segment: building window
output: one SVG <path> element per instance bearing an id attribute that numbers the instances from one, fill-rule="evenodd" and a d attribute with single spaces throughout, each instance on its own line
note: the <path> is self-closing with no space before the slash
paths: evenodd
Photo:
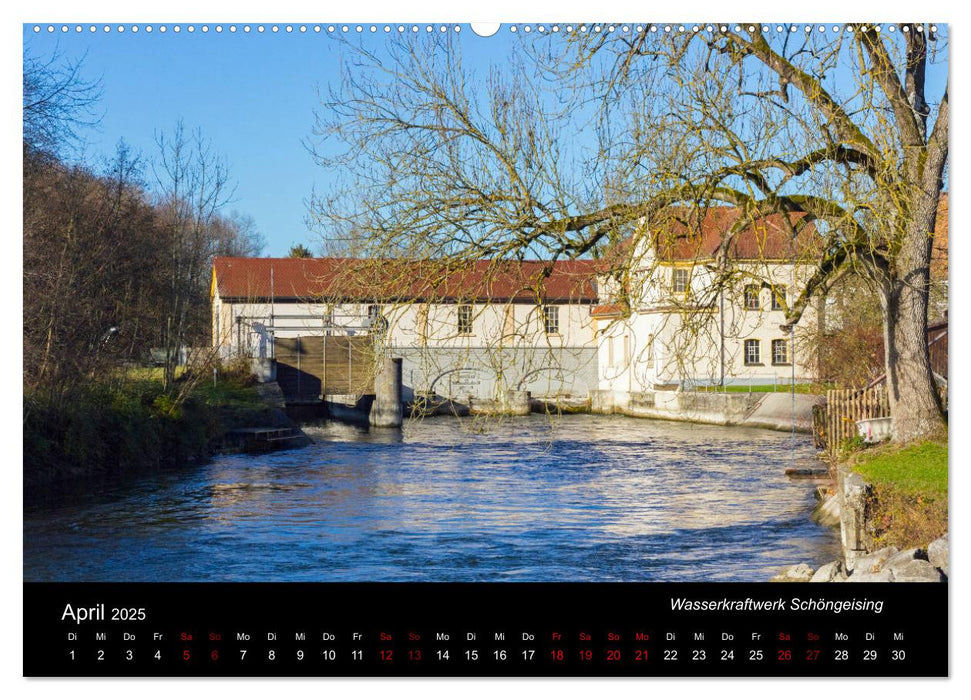
<path id="1" fill-rule="evenodd" d="M 789 344 L 787 339 L 777 339 L 772 341 L 772 361 L 773 365 L 786 365 L 790 364 L 789 349 Z"/>
<path id="2" fill-rule="evenodd" d="M 373 304 L 367 306 L 367 317 L 369 324 L 373 323 L 381 314 L 381 306 Z"/>
<path id="3" fill-rule="evenodd" d="M 472 327 L 473 311 L 471 305 L 460 305 L 457 309 L 457 319 L 458 335 L 472 335 Z"/>
<path id="4" fill-rule="evenodd" d="M 761 365 L 761 345 L 759 340 L 746 340 L 744 346 L 744 359 L 745 365 Z"/>
<path id="5" fill-rule="evenodd" d="M 690 270 L 683 268 L 677 268 L 673 270 L 672 284 L 672 288 L 675 293 L 681 293 L 686 294 L 690 292 Z"/>
<path id="6" fill-rule="evenodd" d="M 744 308 L 747 310 L 758 310 L 760 307 L 760 286 L 752 284 L 754 285 L 746 285 L 744 289 Z"/>
<path id="7" fill-rule="evenodd" d="M 773 288 L 772 301 L 772 310 L 786 310 L 788 290 L 786 286 L 777 286 Z"/>
<path id="8" fill-rule="evenodd" d="M 559 334 L 559 307 L 555 306 L 543 306 L 543 314 L 544 326 L 546 334 L 551 335 Z"/>

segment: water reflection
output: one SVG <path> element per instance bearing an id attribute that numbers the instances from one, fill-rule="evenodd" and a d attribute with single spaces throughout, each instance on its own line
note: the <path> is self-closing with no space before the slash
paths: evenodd
<path id="1" fill-rule="evenodd" d="M 394 432 L 327 423 L 307 429 L 318 443 L 306 449 L 256 456 L 227 456 L 193 469 L 144 477 L 68 504 L 48 503 L 25 513 L 25 579 L 30 580 L 367 580 L 594 580 L 765 580 L 783 566 L 804 561 L 817 565 L 838 555 L 835 534 L 810 522 L 811 488 L 784 477 L 785 466 L 814 458 L 810 440 L 799 438 L 792 454 L 788 434 L 611 417 L 571 416 L 552 422 L 537 415 L 493 424 L 450 418 L 425 419 Z"/>

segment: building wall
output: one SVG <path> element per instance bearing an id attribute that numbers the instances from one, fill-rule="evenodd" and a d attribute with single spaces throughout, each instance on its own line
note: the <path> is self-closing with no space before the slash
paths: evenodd
<path id="1" fill-rule="evenodd" d="M 592 389 L 626 392 L 652 391 L 657 385 L 718 385 L 723 371 L 725 384 L 786 383 L 794 370 L 798 379 L 814 376 L 815 359 L 800 340 L 800 331 L 815 328 L 815 307 L 809 308 L 797 328 L 795 348 L 788 347 L 790 363 L 773 363 L 772 340 L 791 341 L 780 329 L 785 311 L 772 309 L 772 287 L 787 286 L 789 303 L 813 270 L 809 267 L 777 261 L 737 263 L 731 284 L 718 292 L 713 272 L 702 262 L 661 263 L 645 253 L 627 282 L 632 311 L 624 318 L 593 318 L 587 304 L 557 304 L 558 333 L 546 333 L 543 307 L 535 304 L 470 304 L 466 310 L 470 333 L 459 327 L 460 305 L 452 303 L 405 303 L 380 307 L 386 350 L 402 358 L 406 400 L 425 392 L 449 398 L 495 398 L 507 389 L 528 390 L 536 397 L 583 396 Z M 273 338 L 335 333 L 352 335 L 372 332 L 368 304 L 329 305 L 321 302 L 222 301 L 217 294 L 213 301 L 213 336 L 223 358 L 238 356 L 265 358 L 273 357 Z M 685 270 L 690 278 L 690 294 L 673 291 L 675 270 Z M 604 278 L 599 285 L 603 302 L 616 298 L 618 283 Z M 745 341 L 759 341 L 759 363 L 746 363 Z M 757 285 L 758 309 L 746 309 L 745 286 Z M 724 339 L 724 370 L 721 361 L 722 335 Z"/>
<path id="2" fill-rule="evenodd" d="M 501 397 L 506 390 L 529 391 L 535 398 L 568 397 L 586 398 L 590 390 L 598 388 L 596 347 L 472 347 L 392 347 L 392 356 L 403 357 L 403 376 L 405 399 L 409 400 L 416 393 L 425 393 L 462 402 L 469 397 L 487 399 Z"/>
<path id="3" fill-rule="evenodd" d="M 380 315 L 387 327 L 384 346 L 393 356 L 402 357 L 405 400 L 410 400 L 415 393 L 431 393 L 458 400 L 470 398 L 493 399 L 508 389 L 531 391 L 535 397 L 584 396 L 598 384 L 596 348 L 592 321 L 588 305 L 547 305 L 556 309 L 557 333 L 547 333 L 543 307 L 532 304 L 471 304 L 465 312 L 470 332 L 459 333 L 459 304 L 412 304 L 382 305 Z M 213 301 L 214 337 L 219 339 L 221 357 L 273 357 L 272 339 L 329 333 L 362 335 L 371 331 L 368 304 L 329 305 L 309 302 L 225 302 L 217 296 Z"/>
<path id="4" fill-rule="evenodd" d="M 794 368 L 797 379 L 814 376 L 815 357 L 804 341 L 802 330 L 814 328 L 816 317 L 814 308 L 809 308 L 797 326 L 795 342 L 779 328 L 785 322 L 785 311 L 772 309 L 772 289 L 786 287 L 788 304 L 793 301 L 793 290 L 799 290 L 811 272 L 810 268 L 782 263 L 739 264 L 730 284 L 722 291 L 716 286 L 714 274 L 702 265 L 661 264 L 632 280 L 630 299 L 632 310 L 626 317 L 597 319 L 598 333 L 600 389 L 618 391 L 648 391 L 659 385 L 719 385 L 723 371 L 725 384 L 761 384 L 788 382 Z M 675 269 L 688 269 L 691 281 L 689 294 L 672 291 L 672 280 Z M 774 363 L 773 341 L 784 341 L 788 353 L 788 362 Z M 758 362 L 746 362 L 746 341 L 757 341 L 760 352 Z M 755 309 L 747 308 L 745 290 L 750 285 L 759 306 Z M 722 336 L 724 340 L 724 371 L 721 360 Z"/>

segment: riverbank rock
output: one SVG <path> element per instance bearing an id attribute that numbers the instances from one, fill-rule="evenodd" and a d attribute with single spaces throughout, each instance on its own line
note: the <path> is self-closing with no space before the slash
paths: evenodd
<path id="1" fill-rule="evenodd" d="M 810 578 L 810 582 L 817 583 L 825 583 L 845 580 L 846 576 L 842 562 L 838 560 L 821 566 Z"/>
<path id="2" fill-rule="evenodd" d="M 846 563 L 850 576 L 868 573 L 875 573 L 881 570 L 886 561 L 899 552 L 897 548 L 892 546 L 880 549 L 870 553 L 848 559 Z"/>
<path id="3" fill-rule="evenodd" d="M 929 544 L 927 548 L 927 557 L 929 562 L 934 566 L 942 570 L 945 575 L 949 575 L 949 557 L 948 534 L 945 535 Z"/>
<path id="4" fill-rule="evenodd" d="M 789 567 L 769 581 L 773 582 L 809 582 L 814 574 L 813 569 L 804 563 Z"/>
<path id="5" fill-rule="evenodd" d="M 927 561 L 927 551 L 922 548 L 913 548 L 901 551 L 888 558 L 883 565 L 884 568 L 891 568 L 905 564 L 913 560 L 920 560 Z"/>
<path id="6" fill-rule="evenodd" d="M 849 583 L 872 582 L 892 582 L 895 580 L 891 571 L 883 569 L 875 571 L 865 571 L 855 572 L 843 580 Z"/>
<path id="7" fill-rule="evenodd" d="M 823 479 L 829 476 L 829 470 L 825 467 L 812 466 L 810 467 L 791 467 L 785 469 L 785 475 L 791 478 L 814 479 Z"/>
<path id="8" fill-rule="evenodd" d="M 888 567 L 885 570 L 891 573 L 895 582 L 941 582 L 945 579 L 941 571 L 925 560 L 921 559 L 911 559 Z"/>
<path id="9" fill-rule="evenodd" d="M 915 547 L 900 551 L 893 547 L 885 547 L 878 550 L 853 557 L 845 562 L 838 560 L 825 564 L 813 573 L 811 568 L 803 563 L 789 568 L 770 580 L 781 582 L 799 582 L 807 580 L 814 583 L 837 582 L 945 582 L 948 578 L 948 543 L 946 535 L 924 547 Z"/>
<path id="10" fill-rule="evenodd" d="M 840 508 L 839 499 L 835 494 L 826 497 L 820 501 L 814 510 L 811 517 L 813 521 L 821 525 L 829 527 L 838 527 L 840 524 Z"/>

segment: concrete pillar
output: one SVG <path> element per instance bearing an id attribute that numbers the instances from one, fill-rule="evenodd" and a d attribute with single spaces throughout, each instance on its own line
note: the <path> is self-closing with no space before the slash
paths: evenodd
<path id="1" fill-rule="evenodd" d="M 276 382 L 276 360 L 269 358 L 252 358 L 250 359 L 252 373 L 257 376 L 260 383 L 267 383 Z"/>
<path id="2" fill-rule="evenodd" d="M 871 545 L 867 528 L 869 502 L 871 495 L 871 488 L 860 475 L 852 472 L 845 467 L 838 470 L 837 485 L 840 505 L 841 535 L 843 555 L 847 568 L 853 569 L 855 559 L 867 553 Z"/>
<path id="3" fill-rule="evenodd" d="M 371 426 L 380 427 L 401 427 L 403 421 L 402 402 L 402 358 L 386 358 L 378 362 L 374 385 L 375 389 L 375 398 L 370 411 L 369 421 Z"/>
<path id="4" fill-rule="evenodd" d="M 510 389 L 505 392 L 503 399 L 503 412 L 515 416 L 529 415 L 531 410 L 530 399 L 530 392 L 514 390 Z"/>

